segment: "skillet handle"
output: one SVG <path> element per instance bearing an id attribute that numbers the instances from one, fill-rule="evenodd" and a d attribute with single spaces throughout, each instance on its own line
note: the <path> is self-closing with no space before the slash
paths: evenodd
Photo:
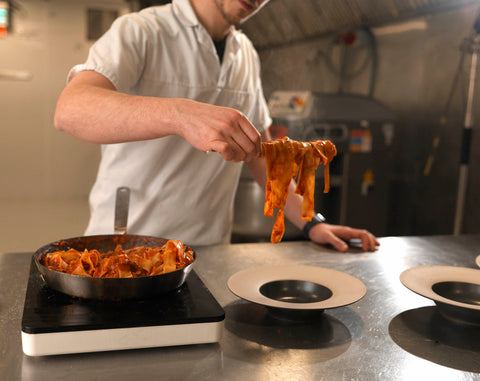
<path id="1" fill-rule="evenodd" d="M 116 194 L 115 213 L 114 228 L 115 234 L 127 234 L 127 226 L 129 206 L 130 193 L 130 189 L 127 187 L 118 187 Z"/>

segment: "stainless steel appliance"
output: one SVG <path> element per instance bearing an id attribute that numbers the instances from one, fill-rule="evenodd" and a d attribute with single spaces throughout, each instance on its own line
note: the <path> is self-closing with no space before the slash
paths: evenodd
<path id="1" fill-rule="evenodd" d="M 389 179 L 391 156 L 390 148 L 394 138 L 395 116 L 386 106 L 369 97 L 350 94 L 331 94 L 289 91 L 279 91 L 273 93 L 268 103 L 273 120 L 271 131 L 274 138 L 287 135 L 294 140 L 309 141 L 319 139 L 329 139 L 336 145 L 338 153 L 330 165 L 331 185 L 329 193 L 323 194 L 323 171 L 320 167 L 316 172 L 315 209 L 323 214 L 329 222 L 367 229 L 379 237 L 386 234 L 388 207 Z M 232 242 L 259 241 L 268 241 L 274 219 L 263 216 L 264 193 L 251 177 L 247 171 L 243 171 L 239 184 L 235 201 L 235 214 Z M 302 238 L 301 232 L 295 227 L 287 222 L 284 240 L 292 240 Z"/>

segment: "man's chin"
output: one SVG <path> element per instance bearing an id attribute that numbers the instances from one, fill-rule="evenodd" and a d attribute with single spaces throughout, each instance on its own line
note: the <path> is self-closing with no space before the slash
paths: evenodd
<path id="1" fill-rule="evenodd" d="M 244 14 L 233 17 L 229 20 L 230 22 L 233 26 L 238 27 L 246 20 L 250 17 L 250 13 L 249 15 L 245 15 Z"/>

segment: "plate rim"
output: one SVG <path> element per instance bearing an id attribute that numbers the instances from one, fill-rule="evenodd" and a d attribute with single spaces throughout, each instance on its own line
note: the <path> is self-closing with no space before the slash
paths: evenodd
<path id="1" fill-rule="evenodd" d="M 356 302 L 364 297 L 367 290 L 365 284 L 357 278 L 351 275 L 341 271 L 323 267 L 307 265 L 266 265 L 262 266 L 253 266 L 239 271 L 229 277 L 227 285 L 231 292 L 242 299 L 258 304 L 270 307 L 293 310 L 321 310 L 335 308 L 345 306 Z M 260 293 L 260 287 L 266 283 L 277 280 L 292 280 L 309 281 L 319 284 L 328 288 L 332 291 L 332 296 L 322 301 L 310 303 L 292 303 L 280 301 L 266 297 Z M 327 278 L 319 279 L 322 275 Z"/>
<path id="2" fill-rule="evenodd" d="M 400 275 L 400 281 L 405 287 L 417 294 L 437 302 L 447 304 L 453 306 L 465 308 L 471 310 L 476 310 L 480 311 L 480 305 L 476 305 L 460 302 L 443 297 L 433 291 L 432 287 L 435 283 L 452 281 L 453 282 L 472 283 L 480 286 L 480 269 L 453 266 L 431 265 L 413 267 L 403 271 Z"/>

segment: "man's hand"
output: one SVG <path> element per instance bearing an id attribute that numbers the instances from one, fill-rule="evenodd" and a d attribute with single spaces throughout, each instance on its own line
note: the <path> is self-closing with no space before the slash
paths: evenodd
<path id="1" fill-rule="evenodd" d="M 184 100 L 178 107 L 179 128 L 178 133 L 194 147 L 202 151 L 215 151 L 223 156 L 225 160 L 237 162 L 242 161 L 250 161 L 260 153 L 261 149 L 261 135 L 249 121 L 244 114 L 234 109 L 230 108 L 211 105 L 193 101 Z"/>
<path id="2" fill-rule="evenodd" d="M 381 245 L 380 244 L 375 236 L 366 230 L 353 228 L 340 225 L 333 225 L 325 223 L 321 223 L 316 225 L 310 230 L 309 235 L 311 240 L 319 244 L 330 244 L 337 250 L 341 252 L 347 252 L 349 245 L 345 242 L 352 239 L 360 239 L 364 251 L 375 251 L 377 246 Z"/>

